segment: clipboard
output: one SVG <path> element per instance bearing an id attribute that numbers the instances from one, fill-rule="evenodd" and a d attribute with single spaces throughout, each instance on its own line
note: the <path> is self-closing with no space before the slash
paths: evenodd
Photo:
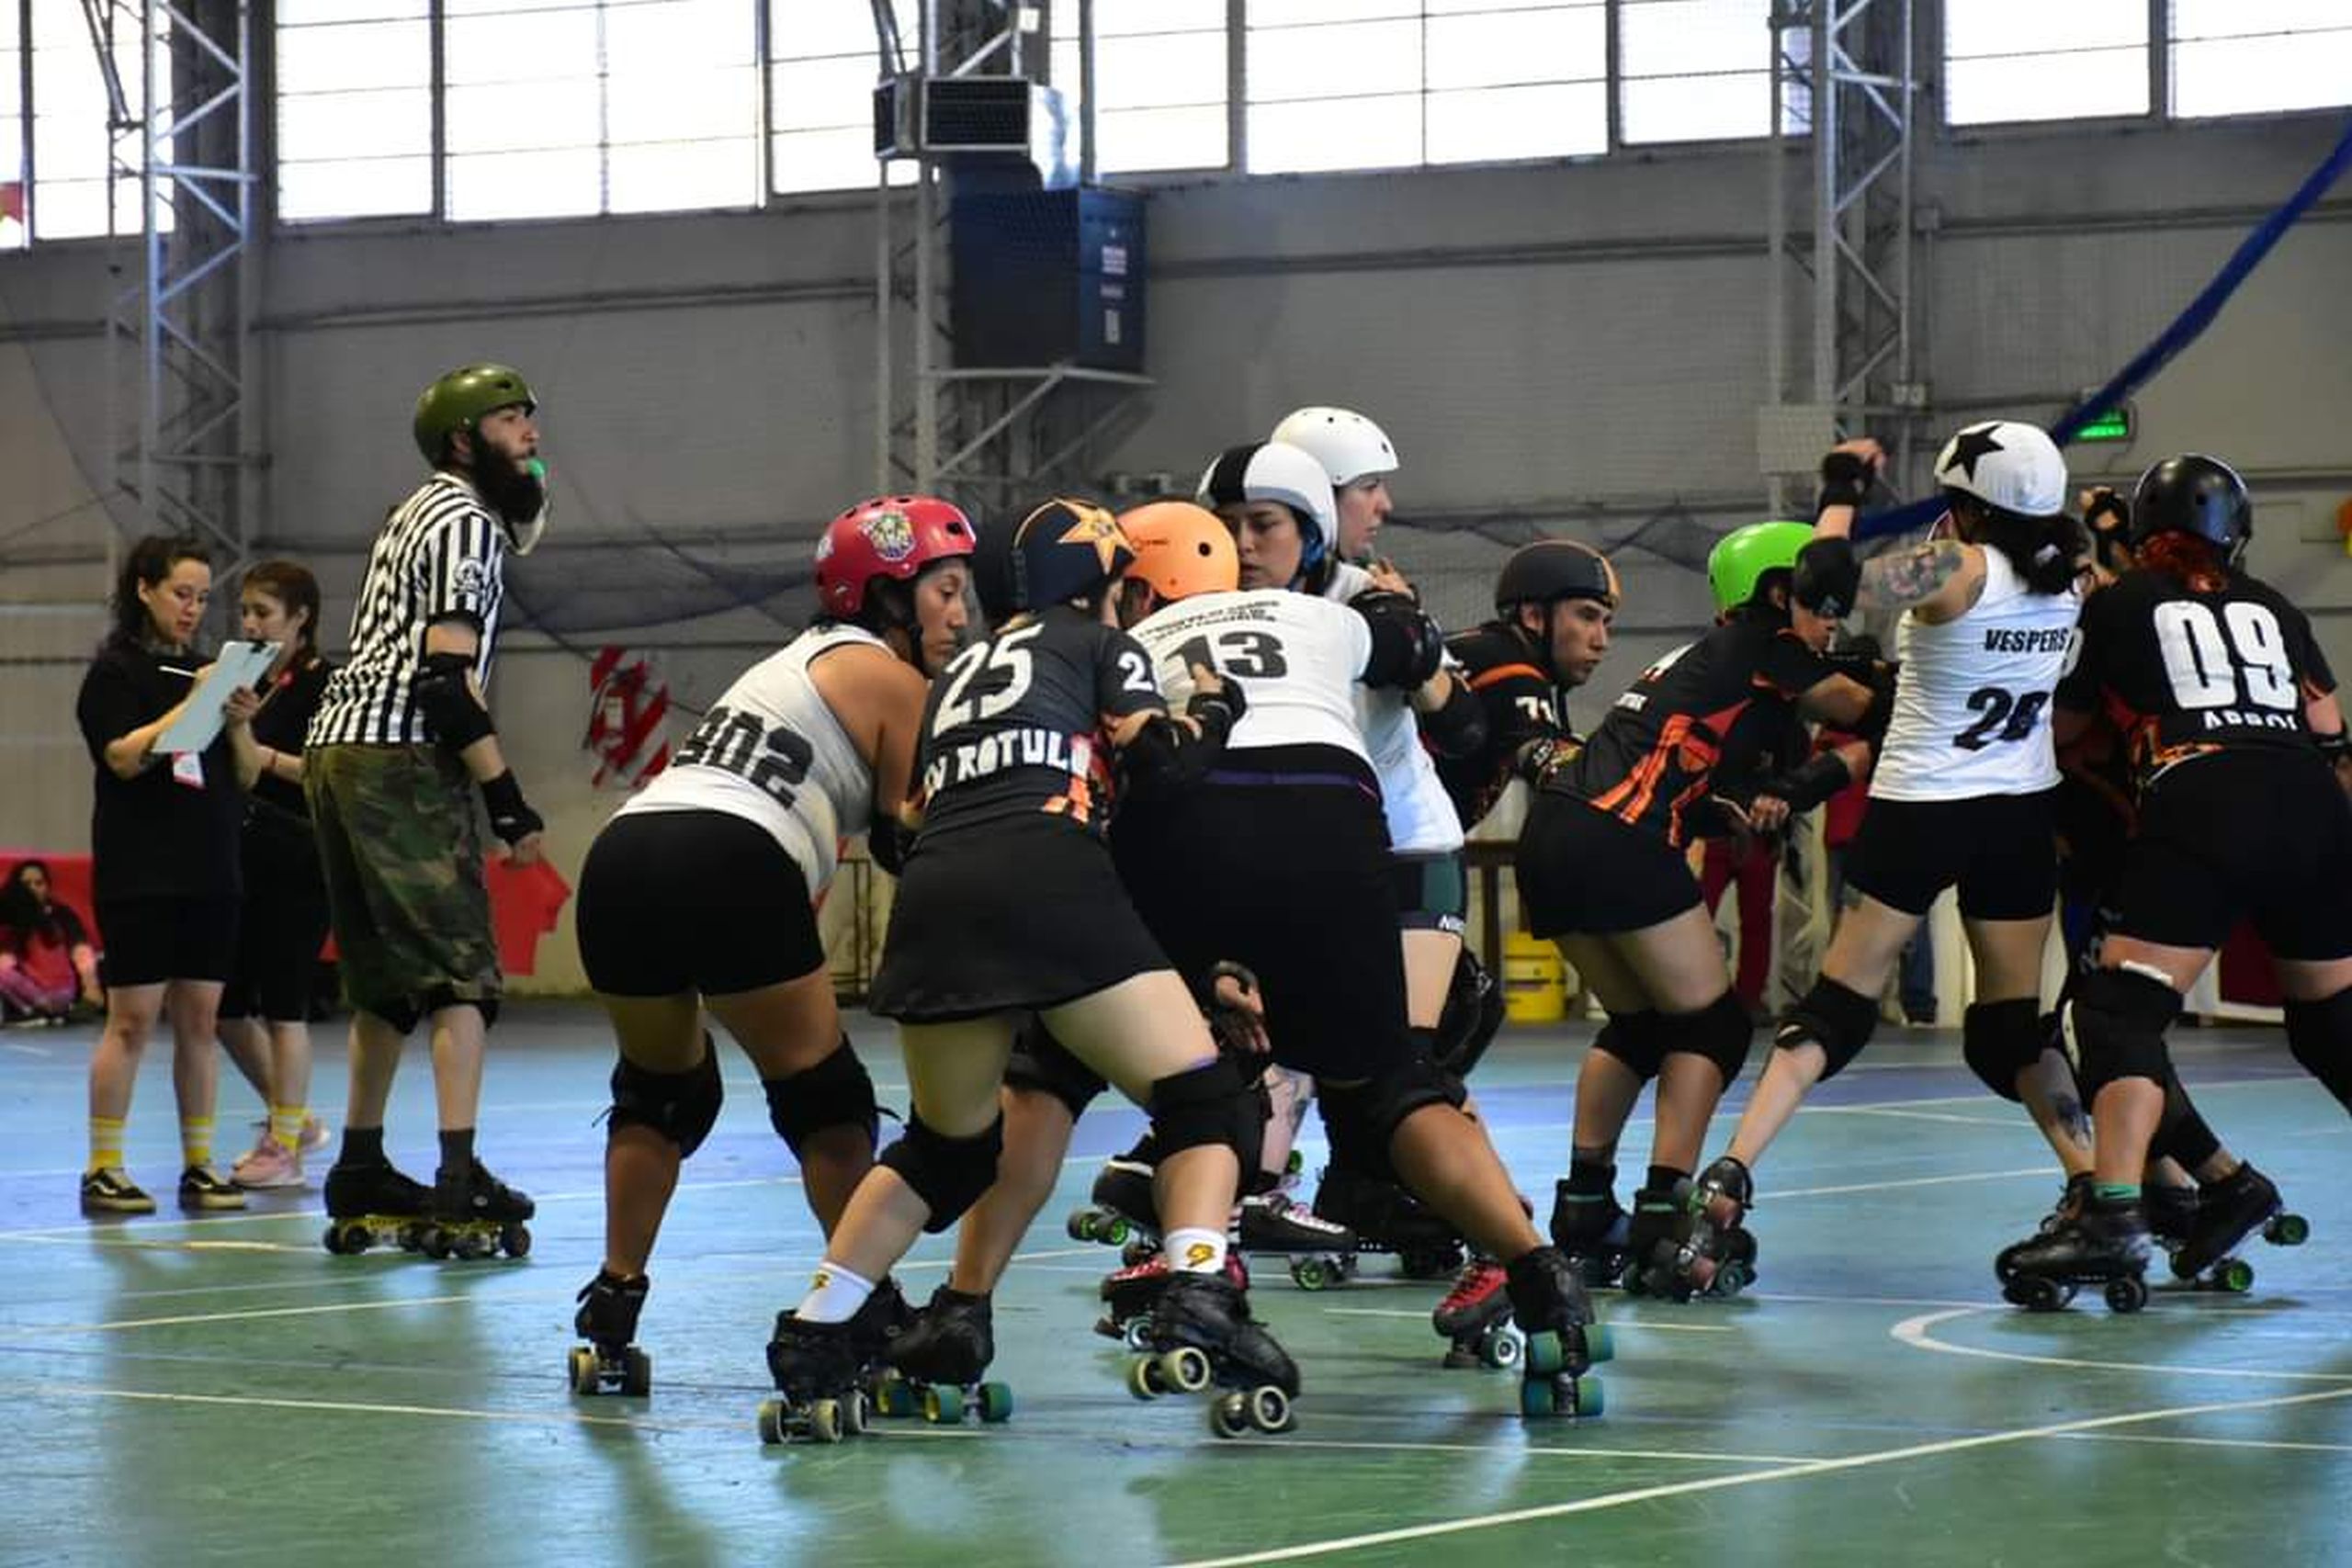
<path id="1" fill-rule="evenodd" d="M 231 694 L 240 686 L 254 686 L 266 673 L 281 650 L 280 643 L 239 640 L 226 644 L 191 693 L 180 716 L 157 738 L 153 750 L 159 754 L 201 752 L 217 738 L 223 725 L 222 706 Z"/>

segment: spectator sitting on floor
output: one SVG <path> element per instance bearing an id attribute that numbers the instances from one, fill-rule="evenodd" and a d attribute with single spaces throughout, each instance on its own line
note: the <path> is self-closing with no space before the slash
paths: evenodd
<path id="1" fill-rule="evenodd" d="M 83 919 L 72 907 L 54 900 L 52 871 L 45 861 L 28 858 L 16 864 L 0 892 L 0 1008 L 11 1021 L 65 1023 L 75 1013 L 101 1007 L 103 996 L 97 975 L 97 954 Z"/>

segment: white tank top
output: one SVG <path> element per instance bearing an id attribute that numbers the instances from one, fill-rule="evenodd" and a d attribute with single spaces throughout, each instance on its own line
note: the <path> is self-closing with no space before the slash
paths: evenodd
<path id="1" fill-rule="evenodd" d="M 1340 604 L 1283 590 L 1264 589 L 1201 594 L 1164 607 L 1129 630 L 1153 657 L 1159 683 L 1172 708 L 1180 713 L 1194 690 L 1189 666 L 1202 661 L 1232 677 L 1245 692 L 1246 711 L 1227 741 L 1227 751 L 1309 744 L 1337 747 L 1371 762 L 1354 699 L 1371 653 L 1370 629 L 1362 616 Z"/>
<path id="2" fill-rule="evenodd" d="M 1983 551 L 1986 576 L 1983 593 L 1964 615 L 1940 625 L 1922 624 L 1907 610 L 1900 619 L 1896 647 L 1901 664 L 1891 723 L 1869 788 L 1871 798 L 1936 800 L 2036 793 L 2058 784 L 2050 707 L 2081 606 L 2078 592 L 2031 593 L 2003 553 L 1989 547 Z"/>
<path id="3" fill-rule="evenodd" d="M 1418 718 L 1410 706 L 1408 693 L 1388 688 L 1375 689 L 1359 685 L 1356 695 L 1363 730 L 1380 784 L 1392 852 L 1402 855 L 1435 856 L 1460 851 L 1465 840 L 1459 816 L 1421 739 Z M 1372 585 L 1370 574 L 1359 566 L 1339 562 L 1325 589 L 1324 597 L 1344 604 Z"/>
<path id="4" fill-rule="evenodd" d="M 850 645 L 888 646 L 863 628 L 836 625 L 811 628 L 738 677 L 676 752 L 669 767 L 617 810 L 616 815 L 707 809 L 735 815 L 766 829 L 798 864 L 813 898 L 826 888 L 838 865 L 840 840 L 866 830 L 874 784 L 871 770 L 809 677 L 810 665 L 829 651 Z"/>

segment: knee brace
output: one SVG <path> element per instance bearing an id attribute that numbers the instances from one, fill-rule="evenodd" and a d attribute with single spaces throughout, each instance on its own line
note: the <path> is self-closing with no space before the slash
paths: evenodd
<path id="1" fill-rule="evenodd" d="M 1008 1063 L 1003 1079 L 1008 1088 L 1046 1093 L 1062 1102 L 1076 1122 L 1106 1087 L 1105 1081 L 1057 1042 L 1043 1023 L 1033 1017 L 1023 1025 Z"/>
<path id="2" fill-rule="evenodd" d="M 864 1130 L 869 1148 L 878 1140 L 878 1108 L 870 1077 L 844 1034 L 836 1049 L 816 1065 L 795 1074 L 762 1080 L 772 1126 L 798 1159 L 806 1139 L 820 1130 L 842 1125 Z"/>
<path id="3" fill-rule="evenodd" d="M 1460 1109 L 1468 1098 L 1463 1083 L 1417 1054 L 1408 1064 L 1385 1077 L 1343 1089 L 1323 1082 L 1320 1092 L 1335 1163 L 1391 1182 L 1397 1180 L 1389 1147 L 1398 1125 L 1426 1106 L 1443 1103 Z"/>
<path id="4" fill-rule="evenodd" d="M 2291 1055 L 2300 1065 L 2315 1077 L 2347 1111 L 2352 1111 L 2352 987 L 2348 987 L 2317 1002 L 2287 1001 L 2284 1005 L 2285 1026 Z"/>
<path id="5" fill-rule="evenodd" d="M 1461 951 L 1438 1026 L 1436 1052 L 1438 1065 L 1459 1077 L 1465 1077 L 1486 1053 L 1505 1017 L 1505 998 L 1501 988 L 1466 945 Z"/>
<path id="6" fill-rule="evenodd" d="M 1826 1082 L 1849 1064 L 1867 1043 L 1879 1021 L 1876 1002 L 1826 975 L 1817 979 L 1806 995 L 1784 1015 L 1775 1032 L 1775 1046 L 1786 1050 L 1809 1042 L 1821 1046 L 1827 1058 L 1821 1080 Z"/>
<path id="7" fill-rule="evenodd" d="M 714 1126 L 723 1102 L 723 1088 L 716 1051 L 707 1032 L 701 1062 L 684 1072 L 664 1074 L 650 1070 L 623 1056 L 617 1063 L 610 1081 L 612 1103 L 608 1118 L 608 1133 L 628 1126 L 643 1126 L 677 1145 L 682 1159 L 693 1156 Z"/>
<path id="8" fill-rule="evenodd" d="M 1655 1077 L 1662 1062 L 1665 1047 L 1662 1016 L 1654 1010 L 1645 1010 L 1620 1014 L 1611 1012 L 1593 1043 L 1593 1048 L 1607 1054 L 1632 1071 L 1645 1084 Z"/>
<path id="9" fill-rule="evenodd" d="M 949 1138 L 932 1130 L 910 1111 L 900 1137 L 880 1155 L 877 1163 L 892 1169 L 924 1201 L 930 1212 L 923 1229 L 931 1235 L 950 1229 L 995 1180 L 1004 1129 L 1001 1112 L 983 1133 L 968 1138 Z"/>
<path id="10" fill-rule="evenodd" d="M 2086 1104 L 2094 1104 L 2100 1090 L 2108 1084 L 2127 1077 L 2143 1077 L 2162 1086 L 2171 1070 L 2163 1035 L 2184 1004 L 2182 997 L 2165 981 L 2130 970 L 2103 969 L 2082 979 L 2070 1009 L 2079 1054 L 2077 1068 Z"/>
<path id="11" fill-rule="evenodd" d="M 1229 1058 L 1221 1056 L 1206 1065 L 1157 1079 L 1150 1086 L 1147 1109 L 1161 1159 L 1187 1148 L 1220 1145 L 1232 1148 L 1245 1174 L 1258 1166 L 1269 1106 L 1261 1087 Z"/>
<path id="12" fill-rule="evenodd" d="M 1727 991 L 1705 1009 L 1692 1015 L 1656 1015 L 1668 1053 L 1703 1056 L 1717 1066 L 1726 1088 L 1736 1079 L 1750 1052 L 1755 1021 L 1736 996 Z"/>
<path id="13" fill-rule="evenodd" d="M 1963 1055 L 1966 1064 L 1995 1094 L 2012 1102 L 2021 1102 L 2016 1085 L 2017 1075 L 2037 1063 L 2049 1041 L 2034 998 L 2023 998 L 1967 1006 L 1963 1015 Z"/>

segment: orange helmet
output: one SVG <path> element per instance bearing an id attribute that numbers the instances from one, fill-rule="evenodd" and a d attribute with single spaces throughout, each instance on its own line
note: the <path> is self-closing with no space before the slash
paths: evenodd
<path id="1" fill-rule="evenodd" d="M 1227 525 L 1214 513 L 1190 502 L 1171 500 L 1150 502 L 1123 513 L 1118 521 L 1136 554 L 1123 576 L 1147 583 L 1162 601 L 1175 601 L 1202 593 L 1237 590 L 1240 579 L 1238 552 Z"/>

